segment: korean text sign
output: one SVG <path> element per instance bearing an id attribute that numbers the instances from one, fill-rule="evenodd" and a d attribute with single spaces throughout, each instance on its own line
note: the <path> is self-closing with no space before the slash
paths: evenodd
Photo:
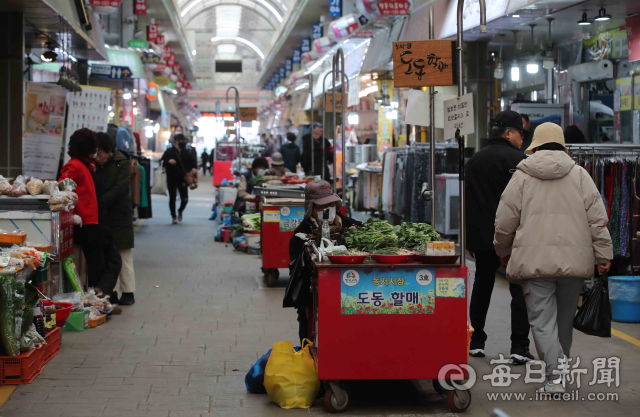
<path id="1" fill-rule="evenodd" d="M 434 86 L 448 86 L 457 84 L 457 76 L 455 70 L 455 41 L 445 40 L 429 40 L 427 41 L 393 42 L 394 85 L 396 88 Z"/>
<path id="2" fill-rule="evenodd" d="M 329 0 L 329 13 L 330 17 L 341 17 L 342 15 L 342 0 Z"/>
<path id="3" fill-rule="evenodd" d="M 284 206 L 280 208 L 279 214 L 280 214 L 279 218 L 280 232 L 287 232 L 294 231 L 300 224 L 303 220 L 305 211 L 303 206 Z"/>
<path id="4" fill-rule="evenodd" d="M 463 135 L 471 134 L 475 132 L 474 123 L 473 100 L 473 94 L 469 93 L 461 97 L 457 97 L 444 102 L 444 120 L 445 138 L 450 139 L 455 137 L 455 133 L 457 129 L 460 129 L 460 134 Z"/>
<path id="5" fill-rule="evenodd" d="M 134 14 L 139 15 L 143 15 L 147 14 L 147 0 L 135 0 L 135 7 Z"/>
<path id="6" fill-rule="evenodd" d="M 377 314 L 434 314 L 435 310 L 436 287 L 435 268 L 412 268 L 402 269 L 380 268 L 359 268 L 355 269 L 341 268 L 341 314 L 348 315 Z"/>

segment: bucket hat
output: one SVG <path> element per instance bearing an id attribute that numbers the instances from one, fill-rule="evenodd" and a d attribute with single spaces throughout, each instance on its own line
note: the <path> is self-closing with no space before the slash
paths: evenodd
<path id="1" fill-rule="evenodd" d="M 540 125 L 535 129 L 533 139 L 531 144 L 525 153 L 530 155 L 533 154 L 534 149 L 548 143 L 556 143 L 562 145 L 568 154 L 565 144 L 564 134 L 562 129 L 558 124 L 547 122 Z"/>
<path id="2" fill-rule="evenodd" d="M 322 180 L 316 180 L 318 181 L 313 181 L 307 184 L 305 188 L 305 201 L 313 201 L 313 204 L 318 205 L 323 205 L 328 204 L 334 202 L 340 202 L 341 200 L 333 191 L 330 183 L 326 181 Z"/>
<path id="3" fill-rule="evenodd" d="M 284 162 L 283 157 L 281 153 L 274 153 L 271 157 L 271 165 L 276 166 L 280 166 L 284 165 Z"/>

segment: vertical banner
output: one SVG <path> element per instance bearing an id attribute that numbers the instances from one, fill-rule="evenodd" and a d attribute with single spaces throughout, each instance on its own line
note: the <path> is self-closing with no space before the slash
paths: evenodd
<path id="1" fill-rule="evenodd" d="M 163 35 L 158 34 L 156 38 L 156 44 L 161 48 L 163 48 L 166 42 L 165 40 L 165 36 Z"/>
<path id="2" fill-rule="evenodd" d="M 134 13 L 136 15 L 146 15 L 147 13 L 147 0 L 135 0 Z"/>
<path id="3" fill-rule="evenodd" d="M 29 82 L 27 90 L 25 122 L 23 146 L 23 169 L 26 176 L 34 176 L 41 179 L 55 179 L 60 159 L 65 115 L 67 90 L 62 87 L 53 84 Z"/>
<path id="4" fill-rule="evenodd" d="M 323 35 L 323 28 L 322 23 L 315 23 L 317 24 L 312 24 L 312 40 L 315 40 L 321 38 Z"/>
<path id="5" fill-rule="evenodd" d="M 156 43 L 157 42 L 158 30 L 158 24 L 153 23 L 155 24 L 149 24 L 147 27 L 147 41 Z"/>
<path id="6" fill-rule="evenodd" d="M 341 17 L 342 15 L 342 0 L 329 0 L 329 13 L 330 17 Z"/>
<path id="7" fill-rule="evenodd" d="M 285 69 L 286 73 L 290 73 L 292 70 L 292 66 L 293 62 L 291 58 L 286 58 L 285 61 Z"/>
<path id="8" fill-rule="evenodd" d="M 132 126 L 134 125 L 133 120 L 134 122 L 133 105 L 133 98 L 129 99 L 124 99 L 122 100 L 123 104 L 122 111 L 122 122 L 123 124 Z"/>
<path id="9" fill-rule="evenodd" d="M 377 137 L 378 153 L 381 154 L 390 146 L 393 133 L 393 119 L 386 119 L 386 108 L 379 106 L 378 109 L 378 130 Z M 383 95 L 388 95 L 391 102 L 393 95 L 393 81 L 389 80 L 378 81 L 379 85 L 379 91 L 381 91 Z"/>
<path id="10" fill-rule="evenodd" d="M 301 43 L 301 49 L 302 53 L 310 52 L 311 48 L 311 39 L 309 38 L 302 38 Z"/>
<path id="11" fill-rule="evenodd" d="M 640 60 L 640 15 L 634 15 L 636 16 L 628 17 L 625 19 L 628 44 L 628 50 L 629 62 Z"/>
<path id="12" fill-rule="evenodd" d="M 294 64 L 300 64 L 301 62 L 301 50 L 299 49 L 293 49 L 293 53 L 292 60 Z"/>
<path id="13" fill-rule="evenodd" d="M 284 80 L 286 76 L 286 74 L 285 67 L 280 67 L 279 70 L 279 76 L 280 80 Z"/>

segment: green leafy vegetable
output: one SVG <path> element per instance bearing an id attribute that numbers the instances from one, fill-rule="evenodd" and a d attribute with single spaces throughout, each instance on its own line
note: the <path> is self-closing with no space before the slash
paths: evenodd
<path id="1" fill-rule="evenodd" d="M 241 217 L 244 228 L 247 231 L 261 231 L 261 216 L 259 212 L 254 214 L 246 214 Z"/>
<path id="2" fill-rule="evenodd" d="M 262 176 L 258 175 L 253 177 L 248 181 L 249 186 L 250 185 L 254 185 L 254 186 L 258 185 L 262 185 L 265 181 L 265 176 Z"/>
<path id="3" fill-rule="evenodd" d="M 373 254 L 378 255 L 409 255 L 413 253 L 409 251 L 408 250 L 396 247 L 388 247 L 386 248 L 376 249 L 373 253 Z"/>
<path id="4" fill-rule="evenodd" d="M 393 232 L 393 228 L 388 222 L 377 219 L 371 218 L 364 223 L 363 228 L 348 230 L 345 240 L 346 246 L 351 249 L 356 249 L 365 252 L 371 252 L 376 249 L 397 246 L 397 237 Z"/>
<path id="5" fill-rule="evenodd" d="M 420 246 L 427 242 L 438 241 L 440 240 L 440 236 L 431 225 L 424 223 L 415 223 L 405 222 L 395 228 L 398 239 L 398 246 L 406 248 L 415 248 Z"/>

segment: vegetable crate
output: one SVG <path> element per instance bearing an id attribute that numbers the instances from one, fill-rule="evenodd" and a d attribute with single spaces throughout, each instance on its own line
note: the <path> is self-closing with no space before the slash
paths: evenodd
<path id="1" fill-rule="evenodd" d="M 100 325 L 104 324 L 106 321 L 107 316 L 104 313 L 100 318 L 96 319 L 89 319 L 89 327 L 92 328 L 98 327 Z"/>
<path id="2" fill-rule="evenodd" d="M 293 237 L 294 231 L 304 218 L 304 200 L 292 199 L 287 199 L 286 205 L 282 204 L 271 204 L 269 203 L 262 205 L 261 228 L 261 236 L 260 240 L 262 257 L 262 268 L 267 286 L 272 287 L 279 276 L 278 268 L 287 268 L 290 262 L 289 253 L 289 241 Z"/>
<path id="3" fill-rule="evenodd" d="M 60 352 L 61 340 L 61 329 L 57 328 L 46 334 L 45 339 L 48 344 L 16 356 L 12 356 L 0 357 L 0 385 L 8 385 L 29 384 L 41 373 L 45 366 L 56 354 Z"/>
<path id="4" fill-rule="evenodd" d="M 467 268 L 459 265 L 429 265 L 417 263 L 395 264 L 365 264 L 361 265 L 316 263 L 317 281 L 314 277 L 314 307 L 310 319 L 310 338 L 317 347 L 318 378 L 324 381 L 327 388 L 324 405 L 332 412 L 344 411 L 349 405 L 348 391 L 342 385 L 344 380 L 432 379 L 437 392 L 446 393 L 448 404 L 452 411 L 462 411 L 470 405 L 471 396 L 469 391 L 454 390 L 447 392 L 439 385 L 438 376 L 440 369 L 449 364 L 467 364 L 469 329 L 467 318 Z"/>

